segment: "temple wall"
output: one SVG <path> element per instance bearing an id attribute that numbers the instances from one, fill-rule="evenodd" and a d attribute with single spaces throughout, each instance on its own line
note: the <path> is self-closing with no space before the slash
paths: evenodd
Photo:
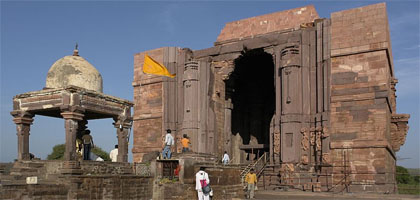
<path id="1" fill-rule="evenodd" d="M 390 144 L 390 123 L 392 110 L 390 102 L 392 94 L 390 82 L 393 75 L 392 57 L 388 23 L 385 3 L 381 3 L 359 8 L 337 12 L 331 14 L 331 30 L 332 34 L 331 45 L 331 72 L 332 76 L 331 83 L 331 159 L 333 166 L 333 183 L 338 183 L 345 178 L 347 182 L 340 183 L 339 190 L 349 184 L 350 191 L 394 192 L 395 155 Z"/>
<path id="2" fill-rule="evenodd" d="M 145 153 L 153 151 L 162 151 L 162 141 L 164 136 L 163 125 L 163 77 L 145 74 L 143 73 L 142 68 L 145 54 L 147 54 L 157 61 L 163 63 L 164 53 L 165 47 L 140 53 L 134 55 L 134 79 L 133 83 L 134 91 L 134 101 L 133 138 L 133 162 L 140 162 Z"/>
<path id="3" fill-rule="evenodd" d="M 184 132 L 192 139 L 192 151 L 220 156 L 226 150 L 236 164 L 243 161 L 251 136 L 238 134 L 231 121 L 238 122 L 237 109 L 240 101 L 232 101 L 232 97 L 248 99 L 252 95 L 252 90 L 242 93 L 235 93 L 235 81 L 239 80 L 236 59 L 252 51 L 262 51 L 273 58 L 275 82 L 275 113 L 271 121 L 269 136 L 270 168 L 267 179 L 274 184 L 288 184 L 306 189 L 313 187 L 315 191 L 344 190 L 374 192 L 395 192 L 395 153 L 405 141 L 409 115 L 396 113 L 395 85 L 398 81 L 394 76 L 391 46 L 385 3 L 331 13 L 331 19 L 319 19 L 313 5 L 227 23 L 212 48 L 194 50 L 166 47 L 146 52 L 152 57 L 166 66 L 171 73 L 177 72 L 175 79 L 143 74 L 141 68 L 145 51 L 135 55 L 134 99 L 136 104 L 134 115 L 134 162 L 140 161 L 144 153 L 161 150 L 164 130 L 170 128 L 177 139 L 177 151 L 180 152 L 179 140 Z M 238 117 L 245 116 L 249 109 L 242 109 Z M 251 81 L 257 77 L 253 74 L 245 79 Z"/>
<path id="4" fill-rule="evenodd" d="M 304 6 L 304 7 L 287 10 L 259 16 L 253 17 L 232 22 L 226 24 L 217 38 L 216 45 L 218 44 L 227 43 L 238 39 L 251 38 L 258 35 L 289 29 L 298 28 L 301 24 L 311 22 L 318 18 L 319 18 L 318 14 L 313 5 Z"/>

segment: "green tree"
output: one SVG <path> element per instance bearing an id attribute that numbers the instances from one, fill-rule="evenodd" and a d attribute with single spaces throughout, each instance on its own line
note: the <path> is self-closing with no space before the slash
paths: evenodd
<path id="1" fill-rule="evenodd" d="M 47 160 L 62 160 L 64 156 L 65 148 L 65 144 L 58 144 L 53 147 L 52 153 L 47 156 Z M 95 147 L 91 150 L 93 154 L 94 154 L 100 157 L 106 161 L 111 161 L 110 157 L 109 157 L 108 153 L 103 150 L 95 145 Z"/>
<path id="2" fill-rule="evenodd" d="M 65 144 L 58 144 L 53 147 L 53 149 L 52 153 L 47 156 L 47 160 L 62 160 L 64 156 L 65 148 Z"/>
<path id="3" fill-rule="evenodd" d="M 408 184 L 412 182 L 413 182 L 412 178 L 407 169 L 401 166 L 397 166 L 396 171 L 397 175 L 396 173 L 396 179 L 398 184 Z"/>
<path id="4" fill-rule="evenodd" d="M 413 175 L 413 179 L 415 184 L 418 185 L 420 184 L 420 175 Z"/>

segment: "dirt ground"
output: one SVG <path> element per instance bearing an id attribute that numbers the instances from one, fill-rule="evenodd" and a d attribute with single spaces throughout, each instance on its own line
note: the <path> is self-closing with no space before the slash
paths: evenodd
<path id="1" fill-rule="evenodd" d="M 362 194 L 346 193 L 342 194 L 342 193 L 337 194 L 331 193 L 319 193 L 291 191 L 283 192 L 285 191 L 256 191 L 255 200 L 276 199 L 300 200 L 311 199 L 313 200 L 315 199 L 332 200 L 341 199 L 364 200 L 372 199 L 395 200 L 403 200 L 407 199 L 409 200 L 416 199 L 420 199 L 420 195 L 407 195 L 387 194 L 389 195 L 383 194 Z"/>

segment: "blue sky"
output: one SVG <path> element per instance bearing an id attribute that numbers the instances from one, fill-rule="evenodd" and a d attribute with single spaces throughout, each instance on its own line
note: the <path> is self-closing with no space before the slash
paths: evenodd
<path id="1" fill-rule="evenodd" d="M 9 162 L 16 158 L 17 150 L 16 128 L 9 113 L 12 109 L 12 99 L 14 95 L 31 91 L 40 90 L 44 87 L 47 73 L 52 64 L 61 57 L 72 54 L 75 43 L 79 43 L 79 53 L 99 70 L 104 79 L 104 93 L 131 100 L 133 99 L 133 89 L 131 83 L 133 79 L 133 54 L 140 52 L 166 46 L 188 47 L 195 50 L 212 47 L 225 23 L 245 18 L 313 4 L 321 17 L 330 19 L 330 13 L 380 2 L 381 1 L 347 1 L 343 2 L 327 1 L 221 1 L 214 2 L 174 1 L 127 1 L 123 2 L 105 1 L 76 2 L 64 1 L 55 2 L 49 1 L 36 2 L 22 1 L 1 1 L 1 20 L 0 121 L 0 162 Z M 419 54 L 420 47 L 419 36 L 419 1 L 388 1 L 387 6 L 396 76 L 399 80 L 397 87 L 397 112 L 411 114 L 410 129 L 405 144 L 397 154 L 399 158 L 398 165 L 414 168 L 420 167 L 419 102 L 420 73 Z M 50 153 L 53 146 L 64 142 L 64 121 L 60 119 L 36 116 L 31 128 L 30 143 L 30 152 L 43 159 Z M 89 127 L 92 131 L 95 143 L 109 152 L 117 142 L 115 130 L 112 125 L 113 120 L 89 121 Z"/>

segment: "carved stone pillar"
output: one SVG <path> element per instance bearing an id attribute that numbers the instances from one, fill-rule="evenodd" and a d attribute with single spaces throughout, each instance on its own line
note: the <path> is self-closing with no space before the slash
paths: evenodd
<path id="1" fill-rule="evenodd" d="M 394 78 L 391 78 L 390 82 L 391 88 L 390 86 L 391 90 L 391 100 L 390 105 L 391 103 L 392 112 L 395 113 L 396 111 L 396 97 L 397 99 L 396 92 L 396 86 L 398 82 L 398 79 Z"/>
<path id="2" fill-rule="evenodd" d="M 30 158 L 29 149 L 29 145 L 30 125 L 32 124 L 33 120 L 33 115 L 30 113 L 22 111 L 13 111 L 11 113 L 14 118 L 13 120 L 16 125 L 18 141 L 18 160 L 29 160 Z"/>
<path id="3" fill-rule="evenodd" d="M 199 104 L 200 100 L 199 89 L 199 63 L 196 61 L 188 61 L 185 65 L 183 77 L 184 97 L 184 115 L 182 129 L 184 130 L 181 132 L 191 138 L 192 147 L 192 151 L 197 152 L 203 152 L 198 149 L 201 148 L 205 148 L 205 144 L 203 140 L 204 138 L 200 139 L 199 130 L 200 126 L 199 121 Z"/>
<path id="4" fill-rule="evenodd" d="M 231 130 L 232 122 L 232 113 L 233 105 L 231 99 L 229 99 L 225 101 L 225 114 L 224 133 L 224 139 L 225 139 L 224 143 L 225 145 L 224 150 L 228 152 L 229 155 L 232 155 L 231 144 L 232 128 Z"/>
<path id="5" fill-rule="evenodd" d="M 281 77 L 281 97 L 280 136 L 280 149 L 281 161 L 286 163 L 291 162 L 298 162 L 301 158 L 301 150 L 300 145 L 302 137 L 300 130 L 302 126 L 303 120 L 300 116 L 302 116 L 302 93 L 303 95 L 302 88 L 301 57 L 299 44 L 287 44 L 280 52 L 280 70 L 279 74 Z M 276 150 L 276 143 L 278 140 L 274 134 L 276 140 L 274 142 L 275 146 L 274 150 Z"/>
<path id="6" fill-rule="evenodd" d="M 131 116 L 126 116 L 122 115 L 124 116 L 119 116 L 118 119 L 114 119 L 115 121 L 114 126 L 117 130 L 118 145 L 118 149 L 117 162 L 128 162 L 128 137 L 129 131 L 132 125 L 132 120 Z"/>
<path id="7" fill-rule="evenodd" d="M 61 114 L 63 117 L 65 121 L 65 131 L 66 137 L 65 135 L 66 140 L 65 147 L 64 160 L 69 161 L 75 161 L 76 159 L 76 135 L 79 127 L 78 122 L 79 121 L 83 120 L 84 114 L 83 115 L 84 109 L 80 107 L 76 106 L 68 106 L 62 108 L 62 112 Z"/>

